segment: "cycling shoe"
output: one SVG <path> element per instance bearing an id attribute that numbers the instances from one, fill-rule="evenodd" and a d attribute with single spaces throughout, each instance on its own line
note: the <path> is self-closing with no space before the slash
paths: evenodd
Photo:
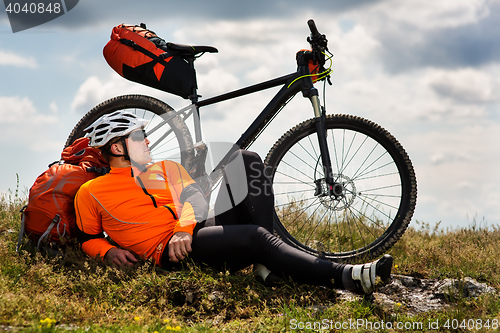
<path id="1" fill-rule="evenodd" d="M 373 292 L 376 281 L 376 276 L 379 276 L 383 282 L 387 282 L 389 280 L 392 268 L 393 260 L 392 256 L 386 254 L 380 259 L 370 263 L 355 265 L 346 265 L 343 270 L 342 281 L 345 289 L 353 292 L 369 294 Z"/>

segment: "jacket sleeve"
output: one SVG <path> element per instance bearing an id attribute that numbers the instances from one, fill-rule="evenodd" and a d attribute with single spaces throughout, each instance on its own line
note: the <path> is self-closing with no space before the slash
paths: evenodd
<path id="1" fill-rule="evenodd" d="M 80 188 L 75 197 L 75 203 L 76 223 L 78 228 L 77 237 L 82 247 L 82 250 L 91 257 L 104 257 L 109 250 L 113 247 L 105 237 L 104 234 L 101 221 L 101 216 L 97 208 L 96 203 L 90 193 L 88 185 L 90 183 L 86 183 Z"/>
<path id="2" fill-rule="evenodd" d="M 196 224 L 205 220 L 207 216 L 209 207 L 200 187 L 197 184 L 183 167 L 183 166 L 177 163 L 169 161 L 166 165 L 166 172 L 168 179 L 169 185 L 172 189 L 171 192 L 176 195 L 179 203 L 182 207 L 178 221 L 174 229 L 174 233 L 181 231 L 192 233 Z"/>

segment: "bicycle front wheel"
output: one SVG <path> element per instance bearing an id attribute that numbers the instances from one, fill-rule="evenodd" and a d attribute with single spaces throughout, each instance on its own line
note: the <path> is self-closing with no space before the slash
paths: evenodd
<path id="1" fill-rule="evenodd" d="M 148 121 L 146 131 L 150 142 L 151 155 L 154 162 L 165 160 L 172 160 L 181 164 L 189 171 L 194 168 L 194 153 L 192 137 L 188 129 L 181 116 L 177 115 L 169 105 L 159 100 L 149 96 L 139 95 L 125 95 L 113 98 L 102 103 L 90 110 L 78 123 L 73 129 L 66 142 L 65 146 L 69 145 L 77 139 L 84 135 L 84 129 L 88 127 L 100 117 L 107 114 L 120 110 L 128 111 Z"/>
<path id="2" fill-rule="evenodd" d="M 278 235 L 286 242 L 309 253 L 331 260 L 343 262 L 352 262 L 371 259 L 380 255 L 394 245 L 405 231 L 412 217 L 416 203 L 416 178 L 410 159 L 398 141 L 387 131 L 370 121 L 357 117 L 345 115 L 328 115 L 326 119 L 327 140 L 336 188 L 333 194 L 326 185 L 316 131 L 313 119 L 301 123 L 283 135 L 276 143 L 268 154 L 265 161 L 268 175 L 272 179 L 275 198 L 275 228 Z"/>

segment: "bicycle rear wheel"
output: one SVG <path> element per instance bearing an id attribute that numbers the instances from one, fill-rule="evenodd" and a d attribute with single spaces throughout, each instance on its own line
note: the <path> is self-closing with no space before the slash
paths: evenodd
<path id="1" fill-rule="evenodd" d="M 416 178 L 410 159 L 398 141 L 388 132 L 379 126 L 362 118 L 344 115 L 328 115 L 326 119 L 327 140 L 331 159 L 334 179 L 340 185 L 335 196 L 330 194 L 325 183 L 322 162 L 313 118 L 301 123 L 283 135 L 269 152 L 265 160 L 268 176 L 272 178 L 275 197 L 275 230 L 286 243 L 310 253 L 332 260 L 344 262 L 351 262 L 371 259 L 380 255 L 394 245 L 405 231 L 412 217 L 416 202 Z"/>
<path id="2" fill-rule="evenodd" d="M 78 123 L 74 128 L 66 141 L 65 146 L 69 145 L 75 140 L 84 135 L 84 130 L 100 117 L 106 114 L 119 110 L 125 110 L 149 121 L 146 130 L 150 142 L 151 155 L 154 162 L 165 160 L 172 160 L 181 164 L 189 171 L 194 168 L 194 153 L 192 137 L 188 129 L 181 116 L 177 115 L 169 105 L 159 100 L 152 97 L 141 95 L 126 95 L 113 98 L 102 103 L 90 110 Z"/>

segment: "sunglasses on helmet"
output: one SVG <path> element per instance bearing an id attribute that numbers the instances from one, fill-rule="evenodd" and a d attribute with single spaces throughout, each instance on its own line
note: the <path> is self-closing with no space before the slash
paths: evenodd
<path id="1" fill-rule="evenodd" d="M 147 135 L 143 128 L 141 130 L 130 133 L 128 137 L 133 141 L 140 142 L 146 139 L 147 137 Z"/>

